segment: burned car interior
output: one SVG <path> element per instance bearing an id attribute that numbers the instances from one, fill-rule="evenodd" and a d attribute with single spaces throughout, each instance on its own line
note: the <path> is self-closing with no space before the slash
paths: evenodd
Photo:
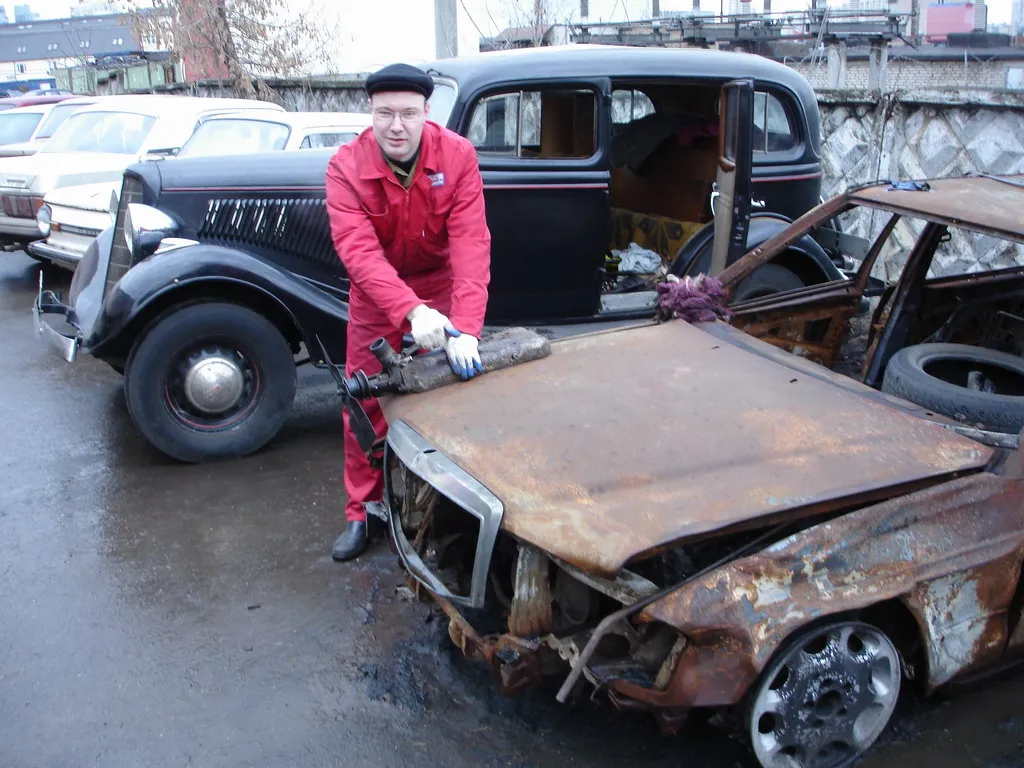
<path id="1" fill-rule="evenodd" d="M 883 184 L 852 192 L 849 203 L 834 202 L 834 210 L 851 222 L 876 215 L 877 233 L 852 279 L 802 289 L 734 306 L 736 325 L 754 336 L 839 371 L 878 389 L 883 386 L 888 361 L 897 353 L 913 345 L 947 343 L 974 347 L 1017 356 L 1021 354 L 1022 306 L 1024 299 L 1024 269 L 1012 265 L 1024 250 L 1024 237 L 1015 223 L 994 215 L 982 216 L 977 207 L 961 213 L 942 200 L 930 207 L 936 193 L 967 194 L 957 187 L 967 186 L 972 193 L 989 192 L 982 200 L 996 206 L 1001 189 L 1014 189 L 1007 180 L 962 181 L 950 179 L 931 182 L 929 190 L 897 191 Z M 893 196 L 906 196 L 906 209 L 898 209 Z M 822 220 L 812 212 L 805 217 L 816 226 Z M 1008 387 L 1020 386 L 1005 376 Z M 736 282 L 726 271 L 723 280 Z M 756 260 L 742 267 L 745 272 Z"/>

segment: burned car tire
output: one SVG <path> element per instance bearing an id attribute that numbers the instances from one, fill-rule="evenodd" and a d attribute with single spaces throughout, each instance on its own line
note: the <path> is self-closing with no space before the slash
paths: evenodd
<path id="1" fill-rule="evenodd" d="M 909 346 L 896 353 L 889 361 L 884 375 L 882 390 L 956 420 L 996 432 L 1018 433 L 1024 425 L 1024 359 L 1007 353 L 961 344 L 936 343 Z"/>
<path id="2" fill-rule="evenodd" d="M 127 362 L 124 385 L 129 414 L 141 433 L 158 449 L 176 460 L 192 463 L 243 456 L 258 450 L 274 436 L 289 413 L 296 389 L 296 369 L 290 346 L 275 325 L 258 313 L 235 304 L 209 302 L 191 305 L 160 317 L 137 342 Z"/>
<path id="3" fill-rule="evenodd" d="M 836 768 L 850 765 L 872 745 L 888 724 L 898 700 L 901 685 L 902 667 L 898 651 L 886 634 L 876 627 L 859 622 L 845 621 L 822 625 L 798 635 L 787 643 L 768 666 L 752 692 L 748 714 L 748 731 L 755 754 L 764 768 L 785 765 Z"/>
<path id="4" fill-rule="evenodd" d="M 782 292 L 806 287 L 802 279 L 790 270 L 777 264 L 765 264 L 757 269 L 737 285 L 733 294 L 732 301 L 737 302 L 759 298 Z"/>

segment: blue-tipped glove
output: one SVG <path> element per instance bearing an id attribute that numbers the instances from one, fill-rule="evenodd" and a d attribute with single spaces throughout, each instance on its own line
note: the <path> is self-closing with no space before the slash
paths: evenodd
<path id="1" fill-rule="evenodd" d="M 482 373 L 482 365 L 478 350 L 478 339 L 468 334 L 463 333 L 451 328 L 447 328 L 446 333 L 450 337 L 445 344 L 445 349 L 451 369 L 457 375 L 464 381 L 470 379 L 478 373 Z"/>

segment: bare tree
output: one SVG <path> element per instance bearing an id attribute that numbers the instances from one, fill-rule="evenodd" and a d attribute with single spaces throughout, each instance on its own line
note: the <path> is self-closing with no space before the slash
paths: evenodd
<path id="1" fill-rule="evenodd" d="M 578 0 L 485 0 L 484 6 L 492 27 L 500 30 L 492 42 L 495 48 L 507 48 L 524 46 L 535 47 L 542 45 L 546 31 L 554 24 L 570 24 L 579 6 Z"/>
<path id="2" fill-rule="evenodd" d="M 237 95 L 246 98 L 256 98 L 280 103 L 280 99 L 266 83 L 267 77 L 304 75 L 330 62 L 330 46 L 337 38 L 330 26 L 323 23 L 324 15 L 311 8 L 300 11 L 286 0 L 140 0 L 133 0 L 129 15 L 135 35 L 173 53 L 177 59 L 192 62 L 209 71 L 217 72 L 231 80 Z"/>

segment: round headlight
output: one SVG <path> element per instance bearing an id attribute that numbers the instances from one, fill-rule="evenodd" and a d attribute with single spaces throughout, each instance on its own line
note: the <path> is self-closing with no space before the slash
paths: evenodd
<path id="1" fill-rule="evenodd" d="M 49 237 L 51 231 L 52 211 L 50 207 L 44 204 L 37 212 L 36 219 L 39 229 L 44 238 Z"/>

